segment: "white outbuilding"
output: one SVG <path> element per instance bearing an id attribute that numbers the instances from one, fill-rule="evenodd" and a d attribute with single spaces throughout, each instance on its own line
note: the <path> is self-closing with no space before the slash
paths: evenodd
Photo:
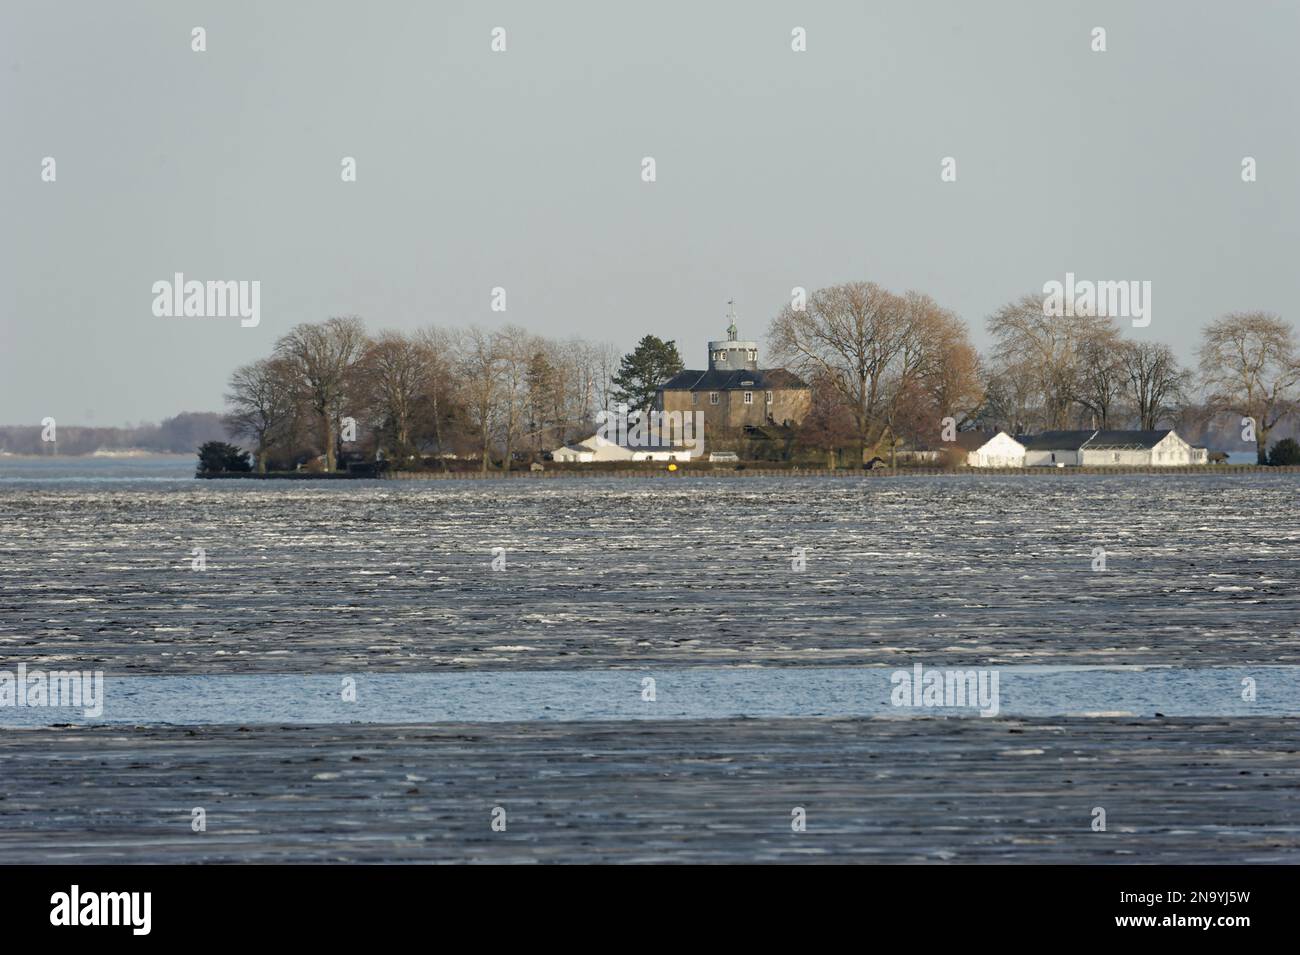
<path id="1" fill-rule="evenodd" d="M 1154 430 L 1097 430 L 1053 431 L 1031 436 L 1022 436 L 1018 439 L 1025 448 L 1025 466 L 1095 466 L 1127 467 L 1203 465 L 1208 463 L 1208 449 L 1193 447 L 1171 429 Z"/>
<path id="2" fill-rule="evenodd" d="M 968 467 L 985 468 L 1024 467 L 1026 448 L 1018 441 L 1005 432 L 963 431 L 957 433 L 954 443 L 966 453 L 964 462 Z"/>
<path id="3" fill-rule="evenodd" d="M 564 446 L 553 451 L 551 456 L 554 461 L 572 463 L 653 461 L 658 462 L 688 462 L 692 456 L 692 449 L 684 446 L 672 447 L 665 445 L 625 445 L 609 440 L 598 433 L 577 443 Z"/>

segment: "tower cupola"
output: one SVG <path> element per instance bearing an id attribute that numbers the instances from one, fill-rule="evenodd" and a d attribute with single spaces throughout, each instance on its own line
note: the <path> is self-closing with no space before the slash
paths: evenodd
<path id="1" fill-rule="evenodd" d="M 739 340 L 733 300 L 729 300 L 727 339 L 709 341 L 709 369 L 723 371 L 758 370 L 758 342 Z"/>

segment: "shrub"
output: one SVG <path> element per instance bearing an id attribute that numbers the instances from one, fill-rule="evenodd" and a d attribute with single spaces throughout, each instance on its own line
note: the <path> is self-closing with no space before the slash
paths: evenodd
<path id="1" fill-rule="evenodd" d="M 239 472 L 249 472 L 252 468 L 249 453 L 227 443 L 216 441 L 209 441 L 200 446 L 198 453 L 199 461 L 197 475 Z"/>
<path id="2" fill-rule="evenodd" d="M 1284 438 L 1275 443 L 1269 453 L 1268 464 L 1275 466 L 1300 465 L 1300 445 L 1293 438 Z"/>

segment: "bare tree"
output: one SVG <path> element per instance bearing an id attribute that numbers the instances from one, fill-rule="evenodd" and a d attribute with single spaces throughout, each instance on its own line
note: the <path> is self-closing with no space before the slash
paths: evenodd
<path id="1" fill-rule="evenodd" d="M 576 436 L 586 436 L 594 427 L 594 416 L 605 394 L 612 394 L 612 376 L 619 363 L 618 353 L 612 346 L 591 344 L 578 338 L 565 341 L 540 341 L 539 346 L 550 371 L 546 391 L 547 447 L 557 446 Z"/>
<path id="2" fill-rule="evenodd" d="M 834 469 L 838 462 L 837 457 L 841 449 L 854 448 L 859 444 L 860 439 L 853 425 L 853 416 L 844 399 L 842 392 L 824 371 L 815 373 L 810 383 L 811 391 L 809 408 L 797 431 L 797 444 L 801 450 L 822 452 L 825 456 L 825 466 Z"/>
<path id="3" fill-rule="evenodd" d="M 1125 374 L 1121 356 L 1124 349 L 1119 340 L 1118 328 L 1112 324 L 1098 325 L 1082 337 L 1078 347 L 1078 376 L 1075 384 L 1074 399 L 1090 415 L 1095 428 L 1108 429 L 1122 394 Z"/>
<path id="4" fill-rule="evenodd" d="M 566 411 L 562 373 L 555 360 L 556 356 L 552 344 L 543 340 L 538 340 L 530 357 L 526 371 L 526 414 L 525 431 L 530 443 L 534 458 L 539 457 L 544 447 L 548 447 L 557 428 L 562 428 Z"/>
<path id="5" fill-rule="evenodd" d="M 1189 373 L 1180 368 L 1172 350 L 1168 345 L 1151 342 L 1129 342 L 1119 349 L 1118 357 L 1122 372 L 1121 386 L 1124 396 L 1131 405 L 1142 430 L 1154 430 L 1161 419 L 1174 415 L 1183 401 Z"/>
<path id="6" fill-rule="evenodd" d="M 456 443 L 456 422 L 461 418 L 458 391 L 459 384 L 454 373 L 454 366 L 457 360 L 455 333 L 434 327 L 418 331 L 416 338 L 427 364 L 426 389 L 423 399 L 417 406 L 417 429 L 425 444 L 431 445 L 445 470 L 447 445 Z"/>
<path id="7" fill-rule="evenodd" d="M 498 421 L 501 402 L 502 382 L 502 359 L 498 351 L 501 343 L 499 338 L 476 327 L 472 327 L 457 336 L 456 347 L 456 366 L 471 426 L 478 437 L 482 471 L 486 473 L 489 466 L 493 433 Z"/>
<path id="8" fill-rule="evenodd" d="M 283 360 L 263 359 L 240 367 L 231 375 L 225 399 L 230 409 L 224 420 L 228 431 L 234 437 L 248 437 L 254 441 L 258 473 L 266 473 L 268 452 L 289 434 L 296 412 L 296 406 L 292 389 L 292 370 Z"/>
<path id="9" fill-rule="evenodd" d="M 891 400 L 908 379 L 908 366 L 916 364 L 916 333 L 908 300 L 870 282 L 855 282 L 818 290 L 810 295 L 803 311 L 787 305 L 770 324 L 769 337 L 774 355 L 809 381 L 815 377 L 836 389 L 851 414 L 862 460 L 881 440 L 889 424 Z"/>
<path id="10" fill-rule="evenodd" d="M 918 359 L 915 365 L 915 380 L 934 420 L 933 427 L 937 428 L 939 419 L 952 417 L 959 428 L 973 419 L 984 400 L 984 390 L 978 352 L 970 341 L 965 324 L 954 314 L 941 308 L 926 296 L 911 296 L 914 321 L 918 330 L 916 347 Z"/>
<path id="11" fill-rule="evenodd" d="M 364 381 L 368 399 L 367 403 L 377 434 L 392 441 L 401 459 L 407 459 L 414 449 L 414 429 L 422 402 L 429 394 L 433 363 L 432 355 L 418 336 L 411 336 L 395 331 L 385 331 L 369 343 L 359 362 L 359 370 Z"/>
<path id="12" fill-rule="evenodd" d="M 775 356 L 806 378 L 836 389 L 841 400 L 836 406 L 849 409 L 863 462 L 888 434 L 892 444 L 898 435 L 923 426 L 938 435 L 941 418 L 951 415 L 964 419 L 980 405 L 981 390 L 977 370 L 978 357 L 959 318 L 920 292 L 896 295 L 871 282 L 856 282 L 815 291 L 801 312 L 788 305 L 774 320 L 768 333 Z M 930 418 L 929 426 L 917 423 Z"/>
<path id="13" fill-rule="evenodd" d="M 926 296 L 910 292 L 907 296 L 909 323 L 912 330 L 901 361 L 891 373 L 888 390 L 890 397 L 885 406 L 892 451 L 900 441 L 922 448 L 932 448 L 941 440 L 945 419 L 952 418 L 957 428 L 971 420 L 982 404 L 984 393 L 977 352 L 969 340 L 965 326 L 954 314 L 943 309 Z"/>
<path id="14" fill-rule="evenodd" d="M 1118 332 L 1113 319 L 1103 316 L 1055 316 L 1046 314 L 1042 297 L 1030 294 L 1004 306 L 988 319 L 988 328 L 995 340 L 993 355 L 995 376 L 1011 375 L 1033 386 L 1036 402 L 1041 405 L 1046 428 L 1064 429 L 1069 427 L 1072 408 L 1086 391 L 1082 386 L 1086 355 L 1090 344 L 1109 342 L 1112 349 Z"/>
<path id="15" fill-rule="evenodd" d="M 448 456 L 477 456 L 485 472 L 496 454 L 503 451 L 507 465 L 519 448 L 527 447 L 535 454 L 566 441 L 576 432 L 592 427 L 596 404 L 611 390 L 620 354 L 610 345 L 595 345 L 579 339 L 559 341 L 532 335 L 515 325 L 490 333 L 475 328 L 459 331 L 429 327 L 414 333 L 385 331 L 369 339 L 360 320 L 350 317 L 297 326 L 277 341 L 271 360 L 239 369 L 231 381 L 229 424 L 260 441 L 262 467 L 271 448 L 288 448 L 309 454 L 324 450 L 327 468 L 336 469 L 340 418 L 344 413 L 356 415 L 374 437 L 377 450 L 390 451 L 407 460 L 432 448 L 446 469 Z M 288 418 L 282 429 L 272 427 L 279 416 Z"/>
<path id="16" fill-rule="evenodd" d="M 326 471 L 334 471 L 336 466 L 335 440 L 344 406 L 349 397 L 349 385 L 353 383 L 352 373 L 365 348 L 367 340 L 363 324 L 358 317 L 334 317 L 323 323 L 298 325 L 279 340 L 275 347 L 276 355 L 285 361 L 292 370 L 295 385 L 317 420 L 320 439 L 326 459 Z"/>
<path id="17" fill-rule="evenodd" d="M 1300 372 L 1294 328 L 1277 316 L 1261 312 L 1228 314 L 1205 327 L 1199 353 L 1201 373 L 1207 393 L 1207 403 L 1216 410 L 1231 412 L 1254 420 L 1258 464 L 1267 464 L 1268 435 L 1281 418 L 1296 407 Z"/>
<path id="18" fill-rule="evenodd" d="M 500 373 L 499 384 L 500 408 L 499 431 L 503 447 L 505 471 L 510 469 L 514 451 L 523 437 L 528 403 L 528 377 L 531 364 L 539 346 L 537 340 L 524 329 L 510 324 L 493 335 L 495 352 L 498 357 Z"/>
<path id="19" fill-rule="evenodd" d="M 582 355 L 583 394 L 582 403 L 584 422 L 592 419 L 595 413 L 613 407 L 615 386 L 614 377 L 618 372 L 621 356 L 619 350 L 611 343 L 600 343 L 585 346 Z"/>

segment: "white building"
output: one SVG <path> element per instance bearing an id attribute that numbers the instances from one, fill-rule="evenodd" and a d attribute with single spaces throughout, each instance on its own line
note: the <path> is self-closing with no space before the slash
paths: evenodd
<path id="1" fill-rule="evenodd" d="M 598 433 L 575 444 L 567 445 L 552 452 L 552 459 L 557 462 L 575 463 L 645 461 L 668 462 L 673 461 L 686 462 L 691 459 L 693 449 L 683 446 L 673 447 L 650 445 L 643 446 L 623 445 L 607 439 Z"/>
<path id="2" fill-rule="evenodd" d="M 1081 430 L 1045 432 L 1039 435 L 1021 436 L 1017 439 L 1025 448 L 1025 466 L 1101 466 L 1126 467 L 1203 465 L 1208 463 L 1208 449 L 1192 447 L 1172 430 Z"/>
<path id="3" fill-rule="evenodd" d="M 1004 431 L 994 433 L 979 431 L 963 431 L 957 433 L 954 444 L 966 452 L 964 463 L 969 467 L 984 468 L 1023 467 L 1025 463 L 1026 447 Z"/>

